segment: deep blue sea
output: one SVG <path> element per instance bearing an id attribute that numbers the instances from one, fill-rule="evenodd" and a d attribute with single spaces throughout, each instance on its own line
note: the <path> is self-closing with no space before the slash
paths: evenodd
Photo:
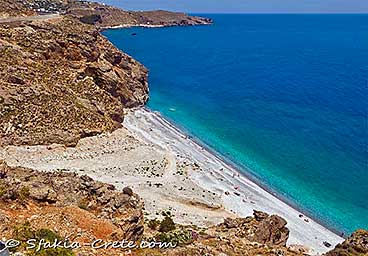
<path id="1" fill-rule="evenodd" d="M 358 228 L 368 228 L 368 29 L 368 15 L 204 15 L 214 19 L 214 25 L 209 26 L 161 28 L 157 29 L 135 28 L 104 31 L 105 35 L 117 46 L 144 64 L 149 69 L 150 99 L 148 107 L 158 111 L 226 157 L 243 167 L 243 171 L 254 177 L 296 206 L 325 224 L 341 232 L 349 233 Z"/>

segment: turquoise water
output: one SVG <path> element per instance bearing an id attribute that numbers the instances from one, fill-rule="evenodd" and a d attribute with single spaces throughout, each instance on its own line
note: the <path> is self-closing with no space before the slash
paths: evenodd
<path id="1" fill-rule="evenodd" d="M 149 107 L 160 112 L 231 160 L 244 167 L 243 171 L 247 172 L 303 210 L 327 225 L 341 232 L 349 233 L 358 228 L 368 228 L 368 127 L 367 123 L 368 103 L 368 15 L 205 15 L 214 19 L 215 25 L 196 27 L 178 27 L 155 29 L 136 28 L 104 31 L 104 33 L 114 44 L 140 61 L 150 70 L 150 96 Z"/>

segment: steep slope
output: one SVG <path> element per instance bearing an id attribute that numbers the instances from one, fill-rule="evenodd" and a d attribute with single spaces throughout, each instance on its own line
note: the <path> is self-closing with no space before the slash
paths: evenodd
<path id="1" fill-rule="evenodd" d="M 39 144 L 62 143 L 68 145 L 74 145 L 80 138 L 112 130 L 120 126 L 123 116 L 123 108 L 144 104 L 148 98 L 147 71 L 142 65 L 117 49 L 100 34 L 95 27 L 82 23 L 75 19 L 68 17 L 62 17 L 51 21 L 38 21 L 0 25 L 0 145 Z"/>

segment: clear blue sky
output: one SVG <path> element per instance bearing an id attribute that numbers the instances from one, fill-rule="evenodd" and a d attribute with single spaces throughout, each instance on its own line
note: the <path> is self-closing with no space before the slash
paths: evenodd
<path id="1" fill-rule="evenodd" d="M 368 13 L 368 0 L 97 0 L 100 2 L 113 5 L 118 6 L 124 9 L 135 10 L 145 10 L 162 9 L 176 11 L 180 11 L 192 13 Z"/>

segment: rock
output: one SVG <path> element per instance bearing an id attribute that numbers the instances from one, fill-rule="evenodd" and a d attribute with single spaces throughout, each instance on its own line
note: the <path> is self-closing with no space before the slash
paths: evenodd
<path id="1" fill-rule="evenodd" d="M 9 217 L 7 215 L 4 211 L 0 210 L 0 223 L 7 223 L 9 221 Z"/>
<path id="2" fill-rule="evenodd" d="M 102 19 L 101 15 L 95 14 L 91 14 L 93 15 L 88 15 L 81 17 L 80 16 L 80 21 L 84 23 L 93 25 L 97 23 L 102 21 Z"/>
<path id="3" fill-rule="evenodd" d="M 39 186 L 32 186 L 29 192 L 30 192 L 30 197 L 35 200 L 40 202 L 44 202 L 55 203 L 57 200 L 57 195 L 55 191 L 50 187 L 46 185 L 43 185 Z"/>
<path id="4" fill-rule="evenodd" d="M 228 228 L 236 228 L 238 224 L 237 223 L 234 219 L 230 218 L 226 218 L 224 221 L 224 225 Z"/>
<path id="5" fill-rule="evenodd" d="M 262 220 L 267 218 L 269 215 L 266 213 L 260 211 L 254 210 L 253 213 L 253 215 L 257 221 L 262 221 Z"/>
<path id="6" fill-rule="evenodd" d="M 23 85 L 25 84 L 24 80 L 20 78 L 13 75 L 10 75 L 8 79 L 9 84 L 10 83 Z"/>
<path id="7" fill-rule="evenodd" d="M 2 225 L 6 224 L 9 217 L 5 214 L 11 204 L 15 205 L 19 208 L 28 211 L 32 208 L 41 209 L 46 206 L 53 207 L 73 209 L 78 209 L 78 213 L 84 216 L 83 211 L 87 211 L 89 215 L 98 216 L 109 222 L 106 230 L 118 229 L 121 239 L 140 239 L 144 231 L 143 224 L 144 220 L 143 211 L 143 203 L 138 196 L 133 194 L 132 190 L 129 188 L 124 189 L 125 193 L 121 192 L 115 190 L 114 186 L 95 181 L 87 176 L 79 176 L 75 174 L 62 172 L 39 172 L 24 168 L 10 168 L 4 163 L 0 163 L 0 172 L 6 170 L 9 172 L 5 178 L 0 180 L 0 189 L 3 182 L 10 190 L 6 196 L 0 197 L 0 206 L 5 204 L 5 212 L 0 209 L 0 234 Z M 74 216 L 75 210 L 66 210 L 67 213 Z M 111 227 L 113 222 L 117 226 Z M 14 194 L 19 196 L 10 196 Z"/>
<path id="8" fill-rule="evenodd" d="M 128 187 L 124 187 L 126 188 L 123 188 L 123 193 L 130 196 L 133 196 L 134 194 L 132 189 Z"/>
<path id="9" fill-rule="evenodd" d="M 286 246 L 286 243 L 289 236 L 289 231 L 286 227 L 287 222 L 282 218 L 276 215 L 273 215 L 261 220 L 254 233 L 254 236 L 250 237 L 250 240 L 253 241 L 268 245 L 277 246 Z"/>

